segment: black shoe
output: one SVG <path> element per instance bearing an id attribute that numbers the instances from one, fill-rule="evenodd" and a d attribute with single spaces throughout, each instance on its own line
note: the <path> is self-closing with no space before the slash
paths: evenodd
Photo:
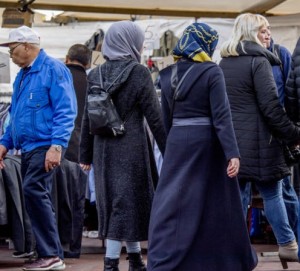
<path id="1" fill-rule="evenodd" d="M 128 257 L 127 258 L 129 261 L 129 271 L 147 271 L 146 265 L 144 263 L 142 258 L 141 253 L 128 253 Z"/>
<path id="2" fill-rule="evenodd" d="M 119 271 L 118 264 L 119 266 L 119 259 L 113 259 L 105 257 L 104 260 L 104 271 Z"/>
<path id="3" fill-rule="evenodd" d="M 34 255 L 34 251 L 29 252 L 25 252 L 15 251 L 17 252 L 13 252 L 12 257 L 15 258 L 28 258 Z"/>
<path id="4" fill-rule="evenodd" d="M 64 252 L 64 258 L 80 258 L 80 253 L 79 252 L 65 251 Z"/>

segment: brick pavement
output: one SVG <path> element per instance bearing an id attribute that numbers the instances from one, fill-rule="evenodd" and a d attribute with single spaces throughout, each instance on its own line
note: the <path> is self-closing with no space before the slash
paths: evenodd
<path id="1" fill-rule="evenodd" d="M 104 250 L 102 247 L 102 243 L 100 240 L 96 239 L 83 238 L 83 245 L 82 254 L 79 259 L 66 259 L 65 261 L 67 266 L 65 270 L 68 271 L 103 271 L 103 254 Z M 258 255 L 259 259 L 259 263 L 255 271 L 279 271 L 283 270 L 280 262 L 278 256 L 274 255 L 277 250 L 277 245 L 254 245 Z M 0 248 L 0 271 L 20 271 L 23 265 L 24 259 L 16 259 L 11 257 L 13 250 L 8 249 L 8 247 L 2 246 Z M 120 262 L 120 271 L 128 271 L 128 262 L 126 259 L 126 255 L 123 253 Z M 288 271 L 300 271 L 300 263 L 288 263 L 289 267 Z M 267 254 L 271 254 L 271 256 L 261 256 L 261 252 L 269 252 Z M 143 255 L 144 259 L 146 259 L 146 255 Z M 141 246 L 145 247 L 146 243 Z M 221 270 L 215 270 L 218 271 L 223 271 Z"/>

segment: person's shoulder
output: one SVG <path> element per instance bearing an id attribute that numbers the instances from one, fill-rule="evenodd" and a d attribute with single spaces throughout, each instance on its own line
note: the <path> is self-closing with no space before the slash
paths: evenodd
<path id="1" fill-rule="evenodd" d="M 133 73 L 149 73 L 150 75 L 150 71 L 149 68 L 142 64 L 138 63 L 134 64 L 132 65 L 134 65 L 132 69 Z"/>
<path id="2" fill-rule="evenodd" d="M 196 63 L 197 66 L 198 64 L 199 68 L 201 66 L 205 68 L 214 69 L 219 69 L 219 65 L 216 63 L 212 61 L 207 61 L 205 62 L 200 63 L 202 62 Z"/>
<path id="3" fill-rule="evenodd" d="M 65 65 L 67 66 L 66 67 L 72 72 L 74 71 L 75 73 L 75 71 L 78 72 L 87 74 L 86 73 L 86 69 L 81 65 L 79 64 L 69 63 Z"/>
<path id="4" fill-rule="evenodd" d="M 47 54 L 45 58 L 45 62 L 44 64 L 49 66 L 53 68 L 54 69 L 62 69 L 66 70 L 70 71 L 69 70 L 66 66 L 64 62 L 58 59 L 48 55 Z"/>
<path id="5" fill-rule="evenodd" d="M 265 72 L 268 68 L 266 67 L 270 67 L 271 72 L 272 70 L 271 68 L 272 66 L 269 60 L 264 56 L 254 56 L 252 61 L 251 62 L 251 69 L 252 71 L 256 71 L 258 68 L 261 72 Z"/>
<path id="6" fill-rule="evenodd" d="M 277 45 L 279 46 L 279 49 L 281 57 L 286 57 L 286 56 L 290 57 L 291 55 L 290 51 L 285 47 L 281 45 Z"/>
<path id="7" fill-rule="evenodd" d="M 175 63 L 173 64 L 168 66 L 160 70 L 159 73 L 161 76 L 165 76 L 164 75 L 169 73 L 174 68 L 172 67 L 178 64 Z"/>
<path id="8" fill-rule="evenodd" d="M 101 66 L 97 66 L 93 68 L 88 72 L 87 77 L 87 78 L 91 79 L 89 78 L 93 78 L 97 73 L 98 76 L 99 72 L 99 67 Z"/>
<path id="9" fill-rule="evenodd" d="M 151 73 L 148 67 L 147 67 L 142 64 L 138 63 L 134 63 L 129 65 L 133 65 L 133 67 L 131 68 L 129 68 L 129 72 L 128 77 L 129 77 L 133 80 L 143 80 L 147 78 L 151 78 Z M 146 79 L 145 82 L 147 81 Z"/>
<path id="10" fill-rule="evenodd" d="M 209 73 L 217 73 L 221 72 L 221 69 L 219 65 L 212 61 L 208 61 L 204 62 L 195 62 L 195 70 L 202 72 L 203 70 L 208 72 Z"/>
<path id="11" fill-rule="evenodd" d="M 251 64 L 252 75 L 257 73 L 258 72 L 263 75 L 268 76 L 269 76 L 271 73 L 273 77 L 272 65 L 270 61 L 267 57 L 263 56 L 254 56 L 252 61 Z"/>
<path id="12" fill-rule="evenodd" d="M 295 46 L 293 53 L 293 55 L 292 55 L 295 60 L 297 58 L 298 59 L 300 55 L 300 38 L 299 38 Z"/>
<path id="13" fill-rule="evenodd" d="M 285 46 L 279 45 L 280 51 L 285 52 L 289 52 L 290 54 L 290 52 Z"/>

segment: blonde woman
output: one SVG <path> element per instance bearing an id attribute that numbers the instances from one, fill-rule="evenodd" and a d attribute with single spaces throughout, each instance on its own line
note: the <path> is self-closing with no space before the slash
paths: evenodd
<path id="1" fill-rule="evenodd" d="M 231 39 L 222 45 L 221 52 L 222 59 L 220 65 L 224 73 L 228 96 L 230 104 L 234 127 L 241 156 L 241 164 L 238 176 L 245 215 L 246 215 L 249 195 L 249 183 L 252 182 L 256 187 L 263 198 L 265 214 L 273 230 L 279 246 L 279 254 L 283 267 L 287 267 L 286 261 L 298 261 L 298 247 L 295 236 L 289 224 L 286 208 L 282 196 L 282 179 L 291 174 L 290 170 L 285 161 L 281 146 L 282 141 L 289 143 L 298 141 L 300 137 L 300 129 L 292 124 L 280 104 L 274 79 L 271 65 L 279 65 L 281 61 L 265 47 L 258 37 L 268 31 L 269 24 L 265 17 L 248 13 L 240 15 L 236 18 Z"/>

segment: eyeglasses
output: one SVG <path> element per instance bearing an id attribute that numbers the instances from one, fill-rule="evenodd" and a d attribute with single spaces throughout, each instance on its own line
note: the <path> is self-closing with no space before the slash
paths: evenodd
<path id="1" fill-rule="evenodd" d="M 8 50 L 9 54 L 12 55 L 14 51 L 18 46 L 22 45 L 22 43 L 18 43 L 17 45 L 13 47 Z"/>

